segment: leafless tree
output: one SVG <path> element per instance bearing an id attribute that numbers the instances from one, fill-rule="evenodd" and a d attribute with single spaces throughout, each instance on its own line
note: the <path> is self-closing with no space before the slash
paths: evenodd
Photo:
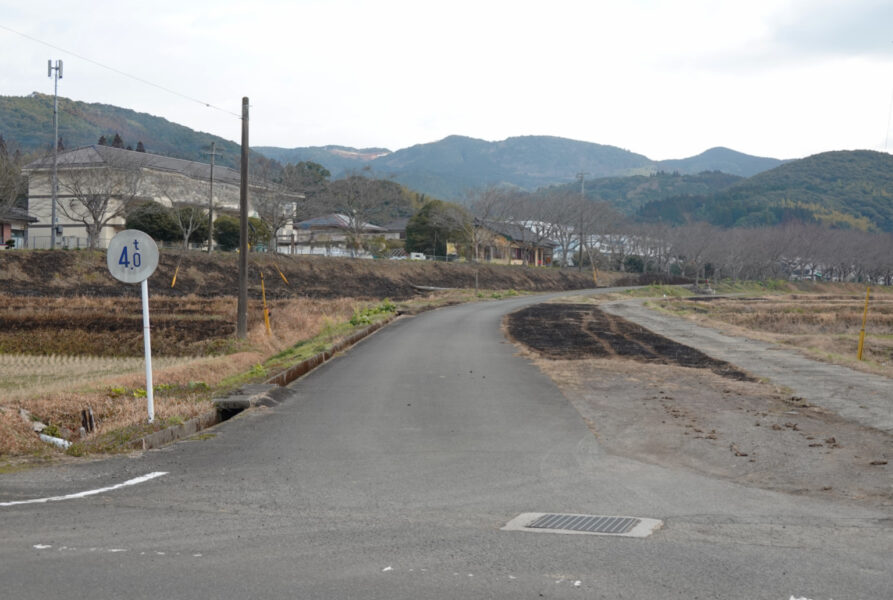
<path id="1" fill-rule="evenodd" d="M 124 156 L 108 158 L 102 166 L 77 167 L 73 166 L 60 171 L 58 177 L 60 189 L 59 207 L 62 213 L 72 221 L 85 225 L 89 248 L 96 248 L 102 229 L 113 220 L 124 216 L 133 202 L 139 198 L 139 188 L 142 177 L 142 171 L 138 163 Z"/>
<path id="2" fill-rule="evenodd" d="M 169 206 L 168 210 L 172 218 L 179 228 L 182 237 L 184 250 L 188 250 L 190 240 L 195 232 L 207 224 L 207 211 L 205 207 L 205 200 L 191 197 L 183 192 L 179 181 L 174 175 L 160 175 L 153 178 L 152 183 L 159 196 L 167 199 Z"/>
<path id="3" fill-rule="evenodd" d="M 481 258 L 481 247 L 491 239 L 493 234 L 489 226 L 508 222 L 513 219 L 516 197 L 504 188 L 493 186 L 468 190 L 464 193 L 463 202 L 473 218 L 465 223 L 465 236 L 471 247 L 472 262 L 478 262 Z"/>
<path id="4" fill-rule="evenodd" d="M 17 200 L 27 189 L 27 179 L 21 174 L 22 160 L 18 150 L 10 153 L 4 139 L 0 135 L 0 211 L 14 206 Z"/>

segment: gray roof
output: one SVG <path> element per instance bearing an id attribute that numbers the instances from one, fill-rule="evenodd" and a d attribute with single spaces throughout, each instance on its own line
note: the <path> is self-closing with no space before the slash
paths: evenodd
<path id="1" fill-rule="evenodd" d="M 37 222 L 38 219 L 29 215 L 26 209 L 15 207 L 8 207 L 6 208 L 0 208 L 0 221 L 10 222 L 8 221 L 18 221 Z"/>
<path id="2" fill-rule="evenodd" d="M 308 229 L 318 227 L 325 227 L 343 229 L 351 229 L 351 219 L 346 215 L 338 213 L 332 213 L 324 216 L 309 219 L 296 223 L 294 227 L 302 229 Z M 368 223 L 363 223 L 362 230 L 368 232 L 384 231 L 384 228 Z"/>
<path id="3" fill-rule="evenodd" d="M 194 179 L 210 180 L 210 164 L 117 148 L 109 146 L 93 145 L 60 152 L 57 156 L 57 168 L 98 166 L 125 167 L 137 167 L 181 174 Z M 214 180 L 235 185 L 240 185 L 240 174 L 232 169 L 215 165 Z M 52 165 L 52 156 L 48 156 L 32 162 L 24 167 L 25 171 L 50 169 Z"/>

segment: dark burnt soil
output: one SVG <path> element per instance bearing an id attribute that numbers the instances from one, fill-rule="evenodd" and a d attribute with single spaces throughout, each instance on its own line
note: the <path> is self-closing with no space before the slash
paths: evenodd
<path id="1" fill-rule="evenodd" d="M 0 313 L 0 353 L 15 354 L 115 356 L 140 356 L 143 352 L 141 299 L 137 297 L 82 301 L 67 306 L 63 301 L 46 299 L 37 307 L 32 297 L 2 295 Z M 153 355 L 159 356 L 187 356 L 218 352 L 225 349 L 226 341 L 233 332 L 234 314 L 222 314 L 212 300 L 202 299 L 181 302 L 177 298 L 151 297 Z"/>
<path id="2" fill-rule="evenodd" d="M 696 349 L 678 343 L 616 316 L 608 314 L 590 304 L 571 304 L 545 303 L 526 308 L 508 316 L 507 329 L 512 338 L 534 350 L 545 358 L 557 360 L 621 357 L 647 362 L 705 369 L 729 378 L 744 381 L 754 381 L 750 376 L 728 363 L 710 357 Z"/>
<path id="3" fill-rule="evenodd" d="M 591 275 L 567 269 L 413 261 L 370 260 L 318 257 L 296 257 L 258 253 L 249 255 L 248 284 L 250 298 L 260 298 L 262 274 L 268 299 L 296 297 L 329 298 L 406 299 L 416 295 L 418 286 L 453 288 L 475 288 L 475 274 L 480 288 L 489 290 L 560 291 L 593 287 Z M 112 278 L 107 269 L 105 253 L 98 251 L 2 251 L 0 255 L 0 293 L 30 296 L 82 296 L 105 297 L 130 296 L 134 288 Z M 238 292 L 238 255 L 234 253 L 213 253 L 170 251 L 162 249 L 158 268 L 149 280 L 150 293 L 174 296 L 196 295 L 204 297 L 236 296 Z"/>

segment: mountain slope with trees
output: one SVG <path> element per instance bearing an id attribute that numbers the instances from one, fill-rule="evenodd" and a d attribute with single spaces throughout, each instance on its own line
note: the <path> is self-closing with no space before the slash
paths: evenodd
<path id="1" fill-rule="evenodd" d="M 702 221 L 725 227 L 769 226 L 796 220 L 817 223 L 837 228 L 848 228 L 869 231 L 893 231 L 893 156 L 880 152 L 860 150 L 827 152 L 791 162 L 741 181 L 722 191 L 707 195 L 682 196 L 646 203 L 637 214 L 642 220 L 675 223 Z"/>
<path id="2" fill-rule="evenodd" d="M 145 151 L 155 154 L 202 162 L 210 161 L 208 154 L 212 142 L 216 142 L 216 163 L 238 170 L 240 159 L 240 145 L 220 137 L 197 131 L 156 116 L 110 105 L 75 101 L 59 96 L 59 133 L 63 146 L 70 149 L 95 144 L 104 135 L 110 140 L 118 134 L 125 145 L 135 149 L 141 141 Z M 53 96 L 34 93 L 26 97 L 0 96 L 0 133 L 24 153 L 42 155 L 52 150 L 53 136 Z M 234 121 L 234 136 L 239 134 L 239 125 Z"/>
<path id="3" fill-rule="evenodd" d="M 786 162 L 780 159 L 752 156 L 723 147 L 715 147 L 695 156 L 682 159 L 663 160 L 658 163 L 661 170 L 690 174 L 708 171 L 717 171 L 742 177 L 748 177 L 774 168 Z"/>
<path id="4" fill-rule="evenodd" d="M 610 177 L 585 180 L 583 189 L 588 200 L 599 202 L 607 202 L 621 213 L 630 216 L 646 204 L 679 196 L 704 196 L 723 190 L 744 179 L 718 171 L 707 171 L 696 174 L 682 174 L 659 171 L 650 175 L 638 175 L 623 177 Z M 572 194 L 579 194 L 581 187 L 579 181 L 561 186 L 554 186 L 554 190 Z"/>

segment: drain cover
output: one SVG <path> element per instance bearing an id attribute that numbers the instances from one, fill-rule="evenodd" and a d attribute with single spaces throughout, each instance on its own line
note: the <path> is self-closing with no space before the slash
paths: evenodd
<path id="1" fill-rule="evenodd" d="M 580 534 L 622 536 L 629 537 L 646 537 L 662 526 L 661 520 L 632 517 L 543 513 L 524 513 L 513 519 L 501 529 L 511 531 L 525 531 L 547 533 Z"/>

